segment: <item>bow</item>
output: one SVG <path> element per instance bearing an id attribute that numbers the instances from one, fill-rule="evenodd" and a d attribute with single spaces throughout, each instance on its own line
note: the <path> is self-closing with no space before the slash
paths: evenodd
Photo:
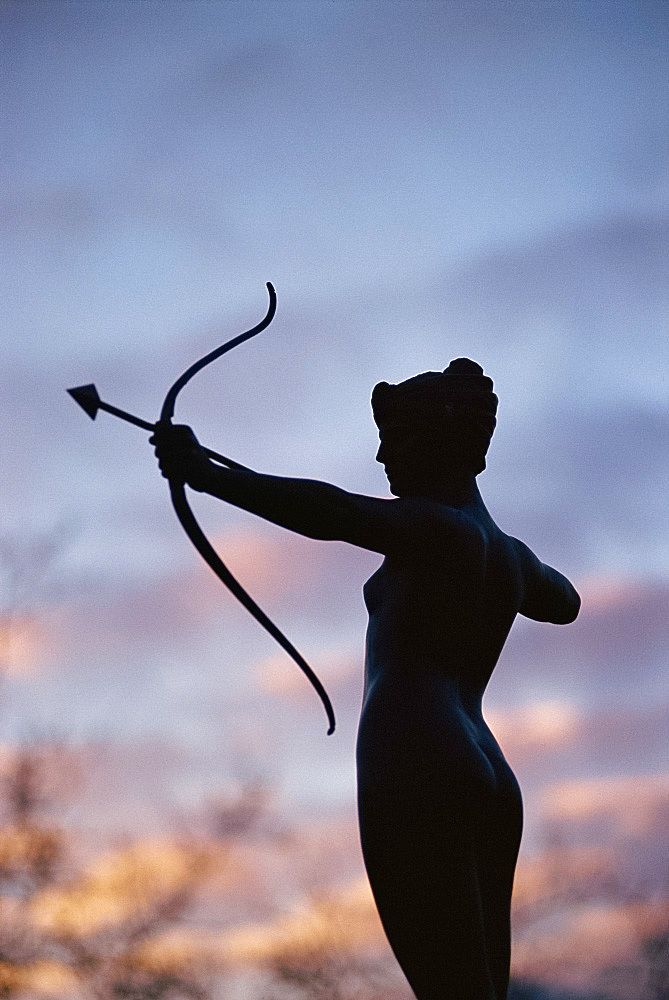
<path id="1" fill-rule="evenodd" d="M 196 549 L 221 581 L 259 623 L 278 643 L 303 671 L 320 697 L 326 712 L 329 724 L 328 735 L 334 732 L 335 720 L 333 708 L 324 686 L 313 670 L 295 647 L 245 590 L 232 574 L 208 540 L 196 520 L 187 500 L 183 482 L 177 479 L 170 479 L 169 484 L 172 502 L 179 521 Z M 233 338 L 209 353 L 189 367 L 170 388 L 163 403 L 159 424 L 153 424 L 101 400 L 93 383 L 66 390 L 92 419 L 94 419 L 99 408 L 146 430 L 155 431 L 160 425 L 171 424 L 177 397 L 182 388 L 202 369 L 229 351 L 260 333 L 272 322 L 276 309 L 276 294 L 273 286 L 268 281 L 269 307 L 263 320 L 251 329 Z M 249 472 L 245 467 L 205 447 L 206 454 L 222 465 Z"/>
<path id="2" fill-rule="evenodd" d="M 186 497 L 184 483 L 172 477 L 169 481 L 170 493 L 174 509 L 181 524 L 194 546 L 213 571 L 254 618 L 278 643 L 303 671 L 320 697 L 326 712 L 329 724 L 328 735 L 333 734 L 335 727 L 335 717 L 331 702 L 323 684 L 304 658 L 286 636 L 271 620 L 235 578 L 208 540 L 197 522 Z M 233 338 L 195 362 L 177 380 L 168 391 L 161 410 L 160 424 L 171 424 L 178 394 L 194 375 L 229 351 L 260 333 L 272 322 L 276 309 L 276 294 L 272 284 L 268 281 L 269 307 L 263 320 L 251 329 Z"/>

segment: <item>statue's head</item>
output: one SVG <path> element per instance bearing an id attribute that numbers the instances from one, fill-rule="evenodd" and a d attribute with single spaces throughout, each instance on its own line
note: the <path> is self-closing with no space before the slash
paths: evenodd
<path id="1" fill-rule="evenodd" d="M 463 474 L 478 475 L 486 467 L 485 457 L 496 423 L 497 397 L 494 393 L 492 380 L 483 374 L 482 367 L 470 359 L 460 358 L 452 361 L 444 372 L 425 372 L 396 385 L 380 382 L 372 392 L 372 407 L 381 442 L 377 458 L 385 467 L 392 492 L 399 496 L 411 491 L 416 484 L 424 484 Z"/>

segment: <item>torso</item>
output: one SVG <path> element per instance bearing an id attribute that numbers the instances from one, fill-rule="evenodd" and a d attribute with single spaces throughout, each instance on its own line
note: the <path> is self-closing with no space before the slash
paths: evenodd
<path id="1" fill-rule="evenodd" d="M 508 766 L 493 735 L 483 719 L 481 708 L 483 694 L 519 607 L 523 588 L 513 540 L 501 533 L 485 510 L 458 513 L 460 528 L 455 539 L 447 539 L 442 551 L 409 552 L 406 557 L 390 555 L 363 587 L 369 617 L 365 670 L 365 686 L 358 741 L 359 784 L 381 790 L 390 771 L 430 767 L 442 772 L 455 764 L 461 776 L 468 771 L 470 782 L 497 785 L 510 779 Z"/>

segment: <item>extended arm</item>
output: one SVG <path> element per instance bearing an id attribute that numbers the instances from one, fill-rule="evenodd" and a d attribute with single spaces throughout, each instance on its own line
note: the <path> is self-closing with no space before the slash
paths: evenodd
<path id="1" fill-rule="evenodd" d="M 224 468 L 209 460 L 188 427 L 171 426 L 164 428 L 158 427 L 152 441 L 155 445 L 162 472 L 169 478 L 176 475 L 195 489 L 240 507 L 290 530 L 314 539 L 345 541 L 361 547 L 384 553 L 399 544 L 398 530 L 407 531 L 406 516 L 397 508 L 403 502 L 353 494 L 325 482 L 267 475 L 247 470 Z"/>
<path id="2" fill-rule="evenodd" d="M 394 502 L 350 493 L 326 482 L 274 476 L 251 472 L 244 472 L 212 466 L 206 479 L 200 486 L 201 491 L 245 509 L 283 527 L 314 539 L 344 541 L 377 551 L 386 551 L 391 513 L 382 509 L 391 506 Z"/>
<path id="3" fill-rule="evenodd" d="M 515 540 L 519 551 L 524 587 L 524 595 L 523 602 L 519 610 L 522 615 L 535 620 L 557 624 L 568 624 L 574 621 L 579 612 L 581 602 L 579 594 L 567 578 L 557 570 L 541 562 L 524 543 Z"/>

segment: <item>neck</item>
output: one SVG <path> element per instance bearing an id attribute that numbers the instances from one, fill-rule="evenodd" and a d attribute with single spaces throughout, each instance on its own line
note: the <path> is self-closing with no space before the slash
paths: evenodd
<path id="1" fill-rule="evenodd" d="M 477 506 L 484 506 L 475 475 L 470 472 L 451 471 L 437 478 L 432 477 L 421 483 L 416 483 L 415 487 L 408 491 L 404 495 L 420 496 L 438 501 L 454 507 Z"/>

